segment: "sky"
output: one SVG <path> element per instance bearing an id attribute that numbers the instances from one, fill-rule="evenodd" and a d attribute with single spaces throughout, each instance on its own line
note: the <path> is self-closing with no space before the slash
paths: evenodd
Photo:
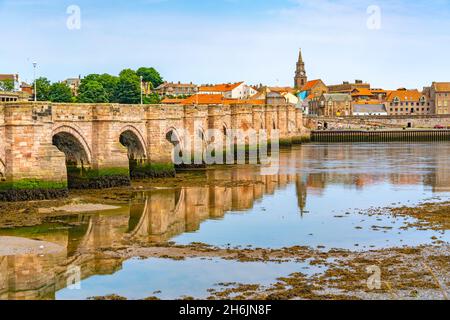
<path id="1" fill-rule="evenodd" d="M 0 62 L 0 73 L 20 73 L 22 80 L 33 82 L 33 60 L 38 63 L 37 74 L 55 81 L 95 73 L 118 74 L 123 68 L 155 67 L 167 81 L 193 82 L 199 84 L 245 81 L 250 84 L 292 85 L 298 51 L 301 47 L 309 79 L 321 78 L 326 84 L 336 84 L 357 79 L 369 82 L 376 88 L 394 89 L 402 87 L 420 89 L 434 81 L 450 81 L 450 0 L 183 0 L 0 0 L 0 25 L 1 29 Z"/>

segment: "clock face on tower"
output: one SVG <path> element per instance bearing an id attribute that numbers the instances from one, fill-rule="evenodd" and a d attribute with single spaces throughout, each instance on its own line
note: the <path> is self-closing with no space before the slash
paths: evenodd
<path id="1" fill-rule="evenodd" d="M 305 76 L 305 72 L 301 71 L 303 72 L 300 72 L 301 77 L 302 76 Z"/>

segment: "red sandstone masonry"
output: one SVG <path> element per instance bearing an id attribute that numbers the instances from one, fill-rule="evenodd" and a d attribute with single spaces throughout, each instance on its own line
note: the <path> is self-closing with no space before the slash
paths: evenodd
<path id="1" fill-rule="evenodd" d="M 128 151 L 119 141 L 121 134 L 126 131 L 132 132 L 142 145 L 145 152 L 145 161 L 153 163 L 171 163 L 173 147 L 165 136 L 171 129 L 181 133 L 186 128 L 192 136 L 195 124 L 199 124 L 202 130 L 217 129 L 222 132 L 233 129 L 256 130 L 267 129 L 269 132 L 274 129 L 280 130 L 280 138 L 284 139 L 299 136 L 305 133 L 301 111 L 292 106 L 245 106 L 241 105 L 221 106 L 134 105 L 104 104 L 72 104 L 17 102 L 15 103 L 0 103 L 0 176 L 11 182 L 22 179 L 35 179 L 59 182 L 66 181 L 65 155 L 52 145 L 52 139 L 55 134 L 63 132 L 72 135 L 83 148 L 89 161 L 87 165 L 94 169 L 111 168 L 129 168 Z M 183 145 L 185 149 L 192 148 L 192 145 Z"/>

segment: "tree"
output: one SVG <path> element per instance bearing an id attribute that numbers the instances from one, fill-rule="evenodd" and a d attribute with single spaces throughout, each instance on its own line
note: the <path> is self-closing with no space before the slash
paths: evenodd
<path id="1" fill-rule="evenodd" d="M 0 81 L 0 91 L 9 92 L 15 91 L 14 90 L 14 81 L 9 79 L 5 80 Z"/>
<path id="2" fill-rule="evenodd" d="M 69 103 L 73 101 L 73 97 L 71 89 L 66 84 L 62 83 L 55 83 L 50 86 L 49 93 L 49 100 L 52 102 L 56 102 Z"/>
<path id="3" fill-rule="evenodd" d="M 156 69 L 152 68 L 141 67 L 136 72 L 138 76 L 142 76 L 144 82 L 151 83 L 153 88 L 156 88 L 161 85 L 164 81 L 160 74 Z"/>
<path id="4" fill-rule="evenodd" d="M 141 89 L 139 76 L 136 73 L 136 72 L 130 69 L 126 69 L 121 72 L 119 76 L 119 80 L 115 92 L 115 101 L 119 103 L 130 104 L 136 104 L 140 102 Z"/>
<path id="5" fill-rule="evenodd" d="M 105 103 L 109 101 L 107 93 L 102 84 L 98 81 L 92 80 L 93 81 L 88 81 L 80 85 L 78 98 L 78 102 L 85 103 Z"/>
<path id="6" fill-rule="evenodd" d="M 117 76 L 113 76 L 108 74 L 103 74 L 99 76 L 97 81 L 103 86 L 107 96 L 107 102 L 114 102 L 115 98 L 115 95 L 119 79 Z"/>
<path id="7" fill-rule="evenodd" d="M 115 102 L 115 97 L 117 86 L 119 79 L 118 77 L 107 74 L 101 74 L 103 75 L 95 74 L 90 74 L 83 78 L 81 81 L 79 89 L 79 95 L 83 98 L 79 98 L 80 102 L 87 102 L 92 100 L 96 100 L 98 103 L 103 102 Z M 96 98 L 94 99 L 93 94 L 99 94 L 99 90 L 98 83 L 103 87 L 104 92 L 101 93 L 101 98 Z M 87 91 L 95 89 L 97 93 L 90 93 Z M 85 101 L 81 100 L 88 99 Z"/>
<path id="8" fill-rule="evenodd" d="M 143 100 L 144 104 L 157 104 L 161 103 L 161 99 L 157 93 L 152 93 L 152 94 L 145 96 Z"/>
<path id="9" fill-rule="evenodd" d="M 49 95 L 50 91 L 51 83 L 47 78 L 42 77 L 37 79 L 36 79 L 37 99 L 39 101 L 49 101 L 50 99 Z M 33 89 L 34 87 L 34 82 L 33 84 Z"/>

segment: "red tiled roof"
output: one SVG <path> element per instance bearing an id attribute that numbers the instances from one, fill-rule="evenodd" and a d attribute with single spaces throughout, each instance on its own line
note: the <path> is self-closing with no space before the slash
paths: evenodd
<path id="1" fill-rule="evenodd" d="M 322 80 L 318 79 L 316 80 L 308 81 L 303 87 L 301 90 L 302 91 L 308 91 L 310 90 L 315 86 Z"/>
<path id="2" fill-rule="evenodd" d="M 182 101 L 182 104 L 188 105 L 191 104 L 222 104 L 222 103 L 224 99 L 222 95 L 220 94 L 195 94 L 197 95 L 193 95 Z"/>
<path id="3" fill-rule="evenodd" d="M 391 91 L 388 95 L 386 100 L 390 102 L 394 101 L 395 98 L 397 98 L 401 101 L 409 102 L 410 101 L 419 101 L 422 96 L 422 95 L 417 89 L 413 90 L 400 89 L 402 90 Z"/>
<path id="4" fill-rule="evenodd" d="M 271 92 L 284 93 L 292 93 L 296 90 L 294 88 L 290 87 L 268 87 L 268 88 Z"/>
<path id="5" fill-rule="evenodd" d="M 199 88 L 199 92 L 225 92 L 233 90 L 245 82 L 237 82 L 239 83 L 229 84 L 219 84 L 211 86 L 202 86 Z"/>
<path id="6" fill-rule="evenodd" d="M 235 104 L 244 105 L 248 104 L 249 105 L 261 105 L 265 104 L 265 100 L 255 99 L 239 100 L 241 99 L 225 99 L 222 95 L 218 94 L 198 94 L 190 97 L 179 102 L 180 104 L 187 105 L 194 105 L 198 104 L 199 105 L 230 105 Z M 166 103 L 164 99 L 162 103 Z"/>
<path id="7" fill-rule="evenodd" d="M 434 85 L 435 91 L 440 92 L 450 92 L 450 82 L 437 82 L 439 83 L 434 83 Z"/>
<path id="8" fill-rule="evenodd" d="M 370 90 L 365 88 L 356 88 L 356 89 L 352 91 L 352 96 L 372 96 L 373 94 L 374 93 Z"/>
<path id="9" fill-rule="evenodd" d="M 181 104 L 183 103 L 185 99 L 178 99 L 167 98 L 163 99 L 161 103 L 166 104 Z"/>
<path id="10" fill-rule="evenodd" d="M 0 74 L 0 81 L 8 80 L 15 81 L 17 77 L 16 75 L 12 74 Z"/>

